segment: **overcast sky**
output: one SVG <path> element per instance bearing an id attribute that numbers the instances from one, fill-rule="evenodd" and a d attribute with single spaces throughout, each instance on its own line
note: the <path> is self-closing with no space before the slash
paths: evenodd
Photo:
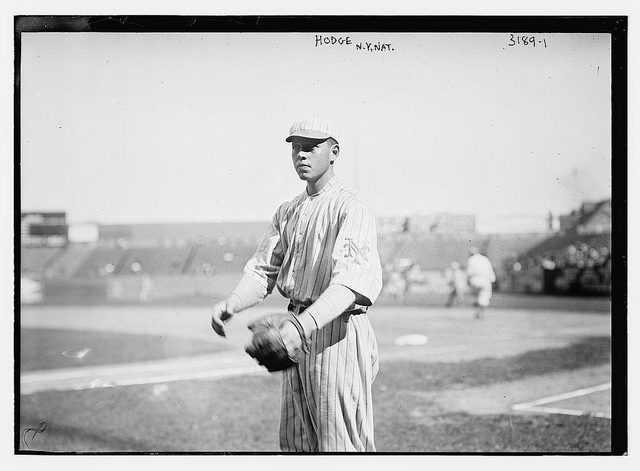
<path id="1" fill-rule="evenodd" d="M 378 216 L 407 216 L 440 212 L 476 214 L 480 227 L 489 227 L 496 218 L 569 212 L 585 201 L 611 197 L 610 35 L 606 34 L 536 34 L 536 45 L 511 44 L 511 34 L 348 34 L 351 44 L 317 45 L 316 34 L 149 34 L 31 33 L 22 35 L 21 92 L 21 194 L 23 211 L 66 211 L 70 222 L 128 223 L 143 222 L 192 222 L 269 219 L 279 204 L 304 190 L 291 164 L 290 147 L 284 140 L 293 119 L 314 113 L 332 118 L 341 132 L 341 154 L 335 165 L 337 175 L 363 193 Z M 383 51 L 366 51 L 366 43 L 390 45 Z"/>

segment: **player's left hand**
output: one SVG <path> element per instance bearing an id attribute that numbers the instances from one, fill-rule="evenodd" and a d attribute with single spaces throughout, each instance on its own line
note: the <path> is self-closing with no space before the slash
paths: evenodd
<path id="1" fill-rule="evenodd" d="M 304 353 L 308 352 L 308 342 L 299 321 L 291 314 L 274 314 L 260 318 L 247 326 L 253 333 L 252 343 L 246 348 L 246 352 L 271 372 L 283 370 L 289 368 L 300 361 Z"/>
<path id="2" fill-rule="evenodd" d="M 295 326 L 292 322 L 285 322 L 282 326 L 280 330 L 280 335 L 286 350 L 290 357 L 295 355 L 296 352 L 300 352 L 302 350 L 303 344 L 302 338 Z"/>

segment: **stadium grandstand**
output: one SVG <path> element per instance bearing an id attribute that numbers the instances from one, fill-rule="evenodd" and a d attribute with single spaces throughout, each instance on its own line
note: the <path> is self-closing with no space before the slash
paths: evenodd
<path id="1" fill-rule="evenodd" d="M 267 226 L 266 222 L 166 224 L 97 225 L 80 228 L 65 227 L 64 213 L 40 214 L 28 213 L 29 217 L 23 221 L 23 236 L 20 252 L 21 295 L 24 303 L 81 298 L 90 301 L 117 301 L 148 300 L 152 290 L 154 299 L 200 296 L 210 297 L 233 287 Z M 405 217 L 394 223 L 399 229 L 381 231 L 378 246 L 386 281 L 401 278 L 408 284 L 427 293 L 446 292 L 445 270 L 454 261 L 465 267 L 470 247 L 475 246 L 488 256 L 494 265 L 498 279 L 495 288 L 504 291 L 540 293 L 603 294 L 610 293 L 610 206 L 606 202 L 584 205 L 563 220 L 562 231 L 524 234 L 479 234 L 465 230 L 459 233 L 434 231 L 431 226 L 412 225 Z"/>
<path id="2" fill-rule="evenodd" d="M 107 275 L 110 274 L 117 274 L 114 269 L 119 266 L 124 254 L 123 250 L 116 247 L 102 246 L 86 247 L 87 252 L 82 263 L 70 276 L 75 277 L 87 278 Z"/>
<path id="3" fill-rule="evenodd" d="M 610 200 L 591 203 L 584 203 L 579 210 L 574 211 L 566 217 L 561 217 L 561 228 L 559 233 L 551 236 L 518 256 L 504 258 L 503 269 L 507 274 L 506 278 L 510 281 L 508 289 L 513 291 L 542 292 L 550 294 L 603 295 L 611 293 L 611 209 Z"/>
<path id="4" fill-rule="evenodd" d="M 153 224 L 107 225 L 99 225 L 99 240 L 104 242 L 115 241 L 134 241 L 138 244 L 156 244 L 160 242 L 169 245 L 184 245 L 188 243 L 201 243 L 207 240 L 216 240 L 224 244 L 247 245 L 256 245 L 267 226 L 267 222 L 220 222 L 216 223 Z"/>
<path id="5" fill-rule="evenodd" d="M 55 261 L 57 256 L 63 249 L 55 247 L 37 247 L 25 246 L 21 248 L 20 267 L 21 274 L 43 275 L 51 264 Z"/>
<path id="6" fill-rule="evenodd" d="M 468 234 L 440 234 L 415 232 L 381 236 L 379 240 L 379 251 L 384 272 L 384 281 L 390 281 L 389 288 L 393 291 L 399 289 L 391 285 L 393 279 L 406 286 L 407 291 L 416 291 L 436 293 L 445 293 L 449 290 L 445 278 L 445 272 L 452 262 L 457 262 L 465 268 L 471 247 L 476 247 L 493 262 L 498 280 L 495 288 L 501 287 L 501 281 L 507 276 L 502 269 L 502 261 L 516 257 L 546 238 L 549 234 L 508 234 L 490 235 Z"/>
<path id="7" fill-rule="evenodd" d="M 116 266 L 113 267 L 114 273 L 118 275 L 134 275 L 138 273 L 146 273 L 150 275 L 178 275 L 182 273 L 192 248 L 188 247 L 134 247 L 127 249 Z"/>
<path id="8" fill-rule="evenodd" d="M 66 278 L 75 276 L 84 262 L 86 258 L 90 256 L 93 248 L 87 244 L 79 243 L 68 243 L 66 246 L 58 250 L 47 267 L 46 271 L 41 274 L 47 278 Z"/>
<path id="9" fill-rule="evenodd" d="M 257 245 L 229 245 L 223 240 L 209 241 L 197 246 L 191 263 L 185 267 L 184 273 L 195 275 L 212 275 L 216 273 L 220 273 L 241 272 L 245 264 L 255 251 Z"/>

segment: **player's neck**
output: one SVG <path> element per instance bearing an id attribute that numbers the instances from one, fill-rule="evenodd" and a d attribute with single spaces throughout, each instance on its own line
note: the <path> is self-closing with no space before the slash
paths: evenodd
<path id="1" fill-rule="evenodd" d="M 319 178 L 315 181 L 310 181 L 312 180 L 307 181 L 307 195 L 314 195 L 320 192 L 322 189 L 334 176 L 333 168 L 331 168 L 326 172 Z"/>

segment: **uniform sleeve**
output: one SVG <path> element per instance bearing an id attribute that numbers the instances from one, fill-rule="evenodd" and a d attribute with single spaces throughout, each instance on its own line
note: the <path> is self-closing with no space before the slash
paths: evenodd
<path id="1" fill-rule="evenodd" d="M 478 272 L 476 260 L 474 257 L 470 257 L 467 261 L 467 267 L 466 271 L 467 275 L 469 278 L 478 274 Z"/>
<path id="2" fill-rule="evenodd" d="M 487 260 L 488 262 L 488 266 L 489 278 L 492 283 L 494 283 L 496 280 L 496 275 L 493 266 L 489 260 Z"/>
<path id="3" fill-rule="evenodd" d="M 282 206 L 275 214 L 265 232 L 252 258 L 245 264 L 244 271 L 244 276 L 250 277 L 258 283 L 265 296 L 273 292 L 283 259 L 284 253 L 281 240 L 279 224 L 281 211 L 282 213 Z"/>
<path id="4" fill-rule="evenodd" d="M 374 303 L 382 289 L 382 271 L 377 246 L 377 236 L 374 218 L 367 204 L 360 198 L 355 198 L 346 209 L 339 221 L 340 227 L 332 255 L 333 267 L 331 284 L 337 283 L 345 286 L 356 293 L 356 303 L 361 305 L 368 306 Z"/>

